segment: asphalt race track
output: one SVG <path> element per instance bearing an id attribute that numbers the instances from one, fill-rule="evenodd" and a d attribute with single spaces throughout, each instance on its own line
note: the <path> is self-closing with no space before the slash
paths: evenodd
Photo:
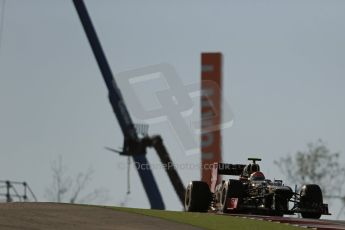
<path id="1" fill-rule="evenodd" d="M 301 227 L 320 230 L 345 230 L 345 221 L 327 220 L 322 219 L 318 220 L 312 219 L 308 219 L 289 217 L 266 216 L 254 215 L 247 215 L 229 214 L 229 215 L 241 218 L 246 218 L 259 220 L 275 222 L 284 224 L 288 224 Z"/>
<path id="2" fill-rule="evenodd" d="M 59 229 L 70 230 L 70 229 L 77 230 L 99 230 L 121 229 L 128 230 L 133 229 L 156 230 L 168 229 L 169 230 L 176 230 L 199 229 L 192 226 L 177 223 L 157 218 L 136 214 L 116 211 L 109 208 L 81 205 L 76 205 L 49 203 L 0 203 L 0 229 L 3 230 L 42 230 L 55 230 Z"/>
<path id="3" fill-rule="evenodd" d="M 51 203 L 0 203 L 0 230 L 18 230 L 41 229 L 47 230 L 64 229 L 68 230 L 72 229 L 89 230 L 99 229 L 103 230 L 118 229 L 131 229 L 160 230 L 165 229 L 169 230 L 177 229 L 181 230 L 194 229 L 199 229 L 195 227 L 161 219 L 137 214 L 116 211 L 109 208 L 92 206 Z M 335 229 L 345 230 L 345 221 L 304 219 L 291 217 L 281 217 L 254 215 L 238 214 L 225 214 L 240 218 L 261 220 L 264 221 L 269 221 L 312 229 L 325 230 L 337 230 Z"/>

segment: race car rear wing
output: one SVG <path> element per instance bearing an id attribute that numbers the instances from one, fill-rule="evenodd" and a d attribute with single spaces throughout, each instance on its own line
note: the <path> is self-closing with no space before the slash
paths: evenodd
<path id="1" fill-rule="evenodd" d="M 244 167 L 247 165 L 241 164 L 233 164 L 221 163 L 217 163 L 219 164 L 215 164 L 217 168 L 217 174 L 220 175 L 227 175 L 238 176 L 242 174 Z"/>
<path id="2" fill-rule="evenodd" d="M 214 163 L 212 166 L 212 174 L 210 188 L 211 192 L 214 192 L 215 188 L 215 187 L 219 181 L 217 181 L 220 174 L 221 175 L 227 175 L 238 176 L 242 174 L 243 170 L 246 165 L 242 164 L 236 164 L 218 163 Z"/>

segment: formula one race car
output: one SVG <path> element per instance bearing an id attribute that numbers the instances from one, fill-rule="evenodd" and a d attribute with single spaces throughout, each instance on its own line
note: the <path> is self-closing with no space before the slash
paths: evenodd
<path id="1" fill-rule="evenodd" d="M 262 159 L 248 158 L 253 162 L 247 165 L 237 164 L 214 163 L 212 167 L 212 178 L 209 184 L 202 181 L 193 181 L 188 184 L 185 197 L 185 210 L 191 212 L 205 212 L 210 211 L 228 213 L 243 213 L 282 216 L 285 214 L 292 215 L 299 212 L 303 218 L 310 218 L 317 219 L 324 215 L 330 215 L 328 211 L 328 205 L 323 203 L 322 191 L 318 185 L 314 184 L 303 185 L 298 193 L 296 185 L 294 192 L 289 186 L 285 186 L 281 180 L 276 180 L 272 181 L 265 178 L 264 174 L 260 171 L 260 167 L 256 162 Z M 219 181 L 219 175 L 226 175 L 239 176 L 239 179 L 231 179 Z M 289 203 L 294 204 L 290 210 Z"/>

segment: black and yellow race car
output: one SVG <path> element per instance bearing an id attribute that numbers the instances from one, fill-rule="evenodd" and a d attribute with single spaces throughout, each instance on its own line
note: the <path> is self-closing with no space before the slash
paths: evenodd
<path id="1" fill-rule="evenodd" d="M 185 197 L 185 210 L 191 212 L 205 212 L 210 211 L 228 213 L 243 213 L 281 216 L 285 215 L 292 215 L 299 212 L 303 218 L 310 218 L 317 219 L 324 215 L 330 215 L 328 211 L 328 205 L 323 203 L 323 198 L 321 188 L 315 184 L 309 184 L 303 185 L 297 192 L 297 185 L 294 190 L 290 187 L 283 184 L 282 180 L 268 180 L 261 171 L 259 164 L 256 163 L 262 159 L 254 158 L 247 159 L 252 162 L 248 165 L 238 164 L 214 163 L 212 166 L 212 177 L 209 183 L 201 181 L 193 181 L 188 184 Z M 240 176 L 236 179 L 220 180 L 220 175 Z"/>

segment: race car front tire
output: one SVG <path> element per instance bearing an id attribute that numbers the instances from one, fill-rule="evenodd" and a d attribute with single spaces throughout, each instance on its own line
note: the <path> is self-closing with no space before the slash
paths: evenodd
<path id="1" fill-rule="evenodd" d="M 193 181 L 188 184 L 186 191 L 185 200 L 185 210 L 189 212 L 207 212 L 211 203 L 212 194 L 211 193 L 208 184 L 204 182 L 200 181 Z"/>
<path id="2" fill-rule="evenodd" d="M 322 205 L 323 203 L 323 199 L 322 192 L 319 186 L 315 184 L 309 184 L 303 186 L 300 192 L 300 207 L 302 210 L 305 209 L 316 209 Z M 301 212 L 302 217 L 305 218 L 319 219 L 321 216 L 321 212 Z"/>

